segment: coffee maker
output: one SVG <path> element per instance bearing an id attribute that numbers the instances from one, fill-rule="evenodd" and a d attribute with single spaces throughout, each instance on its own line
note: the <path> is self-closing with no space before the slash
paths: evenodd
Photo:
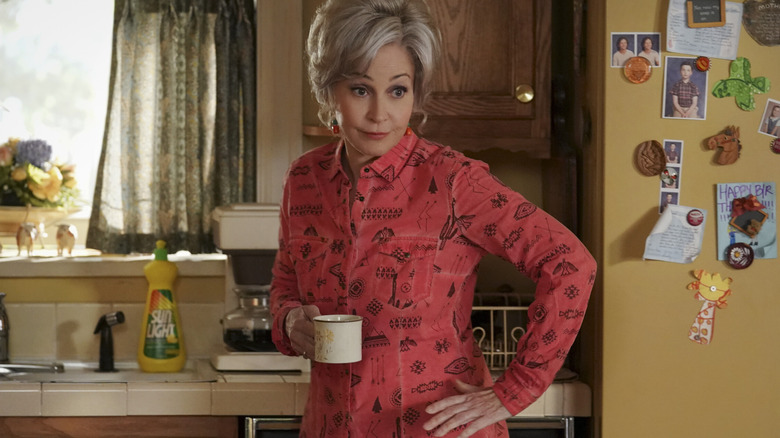
<path id="1" fill-rule="evenodd" d="M 221 350 L 212 355 L 211 362 L 215 369 L 223 371 L 310 371 L 310 362 L 302 357 L 285 356 L 278 352 L 270 341 L 270 313 L 267 300 L 272 276 L 271 270 L 278 247 L 279 209 L 278 205 L 248 203 L 239 203 L 215 208 L 211 216 L 214 241 L 218 251 L 227 255 L 226 277 L 225 316 L 222 320 L 224 345 Z"/>

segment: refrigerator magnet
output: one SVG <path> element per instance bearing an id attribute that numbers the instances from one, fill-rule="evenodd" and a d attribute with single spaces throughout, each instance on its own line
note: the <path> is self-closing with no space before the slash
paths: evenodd
<path id="1" fill-rule="evenodd" d="M 720 133 L 711 137 L 707 141 L 707 145 L 710 150 L 719 150 L 714 161 L 722 165 L 732 164 L 737 161 L 740 155 L 741 148 L 739 127 L 733 126 L 729 126 Z"/>
<path id="2" fill-rule="evenodd" d="M 727 254 L 726 253 L 727 262 L 730 266 L 736 269 L 744 269 L 750 266 L 754 260 L 755 254 L 751 246 L 740 242 L 729 245 L 726 250 Z"/>
<path id="3" fill-rule="evenodd" d="M 762 209 L 767 208 L 759 202 L 756 196 L 752 194 L 746 197 L 737 198 L 732 201 L 732 208 L 730 225 L 753 239 L 757 236 L 768 216 Z"/>
<path id="4" fill-rule="evenodd" d="M 640 173 L 646 176 L 653 176 L 660 175 L 666 166 L 667 159 L 665 150 L 658 140 L 648 140 L 639 144 L 636 149 L 635 158 L 635 164 Z"/>
<path id="5" fill-rule="evenodd" d="M 718 273 L 709 274 L 706 270 L 700 269 L 693 272 L 697 280 L 688 284 L 687 289 L 697 291 L 694 297 L 703 302 L 699 311 L 693 323 L 690 328 L 688 337 L 692 341 L 706 346 L 712 342 L 716 309 L 725 309 L 727 306 L 727 297 L 732 293 L 730 286 L 732 279 L 728 277 L 724 278 Z"/>
<path id="6" fill-rule="evenodd" d="M 624 66 L 624 74 L 629 81 L 635 84 L 640 84 L 645 82 L 650 78 L 652 71 L 650 60 L 641 56 L 636 56 L 627 60 Z"/>
<path id="7" fill-rule="evenodd" d="M 762 94 L 768 92 L 770 88 L 770 80 L 765 77 L 751 77 L 751 63 L 747 58 L 739 57 L 730 63 L 729 71 L 731 76 L 726 79 L 719 80 L 712 89 L 712 95 L 717 98 L 730 97 L 735 97 L 736 103 L 739 108 L 745 111 L 752 111 L 756 109 L 754 94 Z"/>

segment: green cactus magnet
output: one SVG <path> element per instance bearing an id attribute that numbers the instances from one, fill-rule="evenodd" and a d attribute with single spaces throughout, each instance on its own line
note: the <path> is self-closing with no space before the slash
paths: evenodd
<path id="1" fill-rule="evenodd" d="M 762 94 L 768 92 L 770 88 L 770 80 L 765 77 L 751 78 L 751 66 L 750 62 L 747 58 L 739 57 L 730 63 L 730 77 L 727 79 L 719 80 L 713 88 L 712 95 L 717 98 L 721 98 L 731 96 L 735 97 L 737 106 L 741 109 L 747 111 L 752 111 L 756 108 L 755 103 L 754 94 Z"/>

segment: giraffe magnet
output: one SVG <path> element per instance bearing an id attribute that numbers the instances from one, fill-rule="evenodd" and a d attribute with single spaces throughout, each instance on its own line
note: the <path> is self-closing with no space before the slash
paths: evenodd
<path id="1" fill-rule="evenodd" d="M 700 269 L 693 272 L 697 280 L 687 285 L 687 289 L 697 291 L 694 297 L 703 302 L 703 303 L 689 331 L 688 337 L 692 341 L 704 345 L 711 344 L 713 335 L 716 309 L 725 309 L 727 305 L 726 299 L 732 292 L 729 285 L 733 282 L 731 278 L 722 278 L 719 273 L 714 273 L 710 274 L 706 270 Z"/>

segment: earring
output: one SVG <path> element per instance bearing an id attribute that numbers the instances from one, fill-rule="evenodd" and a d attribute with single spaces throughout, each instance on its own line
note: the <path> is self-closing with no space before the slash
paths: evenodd
<path id="1" fill-rule="evenodd" d="M 407 136 L 408 136 L 413 134 L 413 131 L 410 125 L 411 124 L 409 124 L 406 129 L 405 134 Z"/>
<path id="2" fill-rule="evenodd" d="M 339 127 L 338 122 L 336 119 L 333 119 L 332 123 L 331 121 L 331 130 L 334 135 L 335 135 L 339 134 L 340 130 Z"/>

